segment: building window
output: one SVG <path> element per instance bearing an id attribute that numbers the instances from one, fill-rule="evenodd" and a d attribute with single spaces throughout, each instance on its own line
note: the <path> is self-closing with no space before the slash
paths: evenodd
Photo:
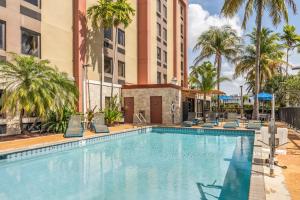
<path id="1" fill-rule="evenodd" d="M 105 99 L 105 108 L 109 108 L 110 104 L 111 98 L 106 96 Z"/>
<path id="2" fill-rule="evenodd" d="M 185 25 L 181 24 L 181 33 L 183 36 L 184 32 L 184 26 Z"/>
<path id="3" fill-rule="evenodd" d="M 157 48 L 157 59 L 160 60 L 161 60 L 161 50 L 158 46 Z"/>
<path id="4" fill-rule="evenodd" d="M 120 61 L 118 61 L 118 76 L 121 77 L 125 78 L 125 63 Z"/>
<path id="5" fill-rule="evenodd" d="M 167 40 L 167 29 L 165 27 L 163 30 L 163 38 L 166 42 Z"/>
<path id="6" fill-rule="evenodd" d="M 184 13 L 184 11 L 183 6 L 180 6 L 180 11 L 182 17 Z"/>
<path id="7" fill-rule="evenodd" d="M 104 57 L 104 72 L 108 74 L 112 74 L 113 70 L 113 62 L 112 58 L 108 57 Z"/>
<path id="8" fill-rule="evenodd" d="M 157 83 L 160 84 L 161 84 L 161 73 L 159 72 L 157 72 Z"/>
<path id="9" fill-rule="evenodd" d="M 112 40 L 112 28 L 106 28 L 108 29 L 104 29 L 104 38 L 111 40 Z"/>
<path id="10" fill-rule="evenodd" d="M 166 19 L 167 17 L 167 8 L 164 4 L 163 9 L 163 14 Z"/>
<path id="11" fill-rule="evenodd" d="M 181 45 L 181 53 L 184 53 L 184 46 L 182 42 Z"/>
<path id="12" fill-rule="evenodd" d="M 119 29 L 118 30 L 118 44 L 124 46 L 125 46 L 125 32 L 123 30 Z"/>
<path id="13" fill-rule="evenodd" d="M 31 55 L 33 56 L 40 57 L 40 34 L 30 30 L 23 28 L 21 28 L 21 42 L 22 42 L 21 46 L 21 50 L 22 54 Z"/>
<path id="14" fill-rule="evenodd" d="M 184 64 L 182 60 L 181 62 L 181 71 L 185 70 L 184 69 Z"/>
<path id="15" fill-rule="evenodd" d="M 159 23 L 157 23 L 157 34 L 160 38 L 161 36 L 161 24 Z"/>
<path id="16" fill-rule="evenodd" d="M 161 10 L 161 0 L 157 0 L 157 12 L 159 12 L 160 14 Z"/>
<path id="17" fill-rule="evenodd" d="M 164 73 L 163 78 L 164 84 L 167 84 L 167 75 L 165 74 Z"/>
<path id="18" fill-rule="evenodd" d="M 5 22 L 1 21 L 0 22 L 0 49 L 5 49 L 5 38 L 6 36 L 5 37 L 6 30 L 6 26 Z"/>
<path id="19" fill-rule="evenodd" d="M 167 52 L 165 50 L 163 53 L 163 59 L 164 63 L 167 63 Z"/>
<path id="20" fill-rule="evenodd" d="M 40 0 L 23 0 L 38 7 L 40 7 Z"/>

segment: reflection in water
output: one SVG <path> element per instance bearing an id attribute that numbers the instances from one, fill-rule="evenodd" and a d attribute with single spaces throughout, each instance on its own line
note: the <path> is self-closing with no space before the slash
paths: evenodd
<path id="1" fill-rule="evenodd" d="M 249 181 L 251 165 L 253 138 L 248 136 L 196 135 L 172 134 L 154 134 L 138 135 L 64 152 L 27 160 L 0 165 L 0 199 L 110 199 L 134 200 L 139 199 L 147 200 L 152 199 L 158 200 L 207 199 L 247 199 L 249 188 Z"/>

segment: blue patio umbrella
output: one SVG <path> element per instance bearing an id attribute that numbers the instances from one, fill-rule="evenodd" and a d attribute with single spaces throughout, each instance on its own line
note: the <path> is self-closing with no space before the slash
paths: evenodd
<path id="1" fill-rule="evenodd" d="M 271 101 L 272 99 L 272 94 L 267 93 L 263 92 L 261 93 L 259 93 L 258 96 L 259 101 Z"/>
<path id="2" fill-rule="evenodd" d="M 231 97 L 229 96 L 220 96 L 220 100 L 227 101 L 231 99 Z"/>

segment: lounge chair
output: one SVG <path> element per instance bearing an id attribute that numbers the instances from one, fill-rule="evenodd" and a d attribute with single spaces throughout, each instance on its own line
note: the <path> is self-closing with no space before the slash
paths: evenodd
<path id="1" fill-rule="evenodd" d="M 226 122 L 223 126 L 223 128 L 229 128 L 234 129 L 238 127 L 239 127 L 239 123 L 236 121 L 232 121 L 230 122 Z"/>
<path id="2" fill-rule="evenodd" d="M 228 122 L 226 122 L 223 126 L 223 128 L 235 128 L 239 127 L 239 120 L 237 118 L 237 114 L 235 113 L 228 113 L 227 118 Z"/>
<path id="3" fill-rule="evenodd" d="M 105 120 L 104 115 L 103 113 L 96 113 L 92 121 L 91 128 L 95 133 L 109 133 L 109 129 L 108 128 L 105 124 Z"/>
<path id="4" fill-rule="evenodd" d="M 182 124 L 183 127 L 192 127 L 193 126 L 193 122 L 191 121 L 184 121 Z"/>
<path id="5" fill-rule="evenodd" d="M 262 122 L 260 121 L 258 121 L 250 120 L 246 126 L 247 129 L 258 130 L 260 130 L 262 126 Z"/>
<path id="6" fill-rule="evenodd" d="M 82 116 L 78 115 L 72 115 L 69 120 L 67 129 L 64 135 L 65 138 L 76 137 L 82 137 L 84 132 L 84 129 L 82 123 Z"/>
<path id="7" fill-rule="evenodd" d="M 215 123 L 207 122 L 208 123 L 204 123 L 202 126 L 202 127 L 207 128 L 213 128 L 217 125 Z"/>

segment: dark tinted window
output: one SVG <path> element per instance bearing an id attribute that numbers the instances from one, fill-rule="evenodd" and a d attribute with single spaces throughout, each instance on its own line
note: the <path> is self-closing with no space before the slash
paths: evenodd
<path id="1" fill-rule="evenodd" d="M 104 60 L 104 72 L 110 74 L 112 74 L 113 66 L 113 62 L 112 58 L 108 57 L 105 57 Z"/>
<path id="2" fill-rule="evenodd" d="M 22 54 L 30 55 L 38 57 L 40 57 L 40 34 L 29 30 L 27 29 L 22 28 L 21 31 L 22 32 L 21 41 Z"/>
<path id="3" fill-rule="evenodd" d="M 112 40 L 112 29 L 110 28 L 106 29 L 104 29 L 104 38 L 111 40 Z"/>
<path id="4" fill-rule="evenodd" d="M 40 5 L 40 0 L 23 0 L 25 1 L 39 7 Z"/>
<path id="5" fill-rule="evenodd" d="M 118 30 L 118 44 L 123 45 L 121 46 L 125 46 L 125 32 L 119 29 Z"/>
<path id="6" fill-rule="evenodd" d="M 5 49 L 5 31 L 6 33 L 5 28 L 5 23 L 1 21 L 0 22 L 0 49 Z"/>
<path id="7" fill-rule="evenodd" d="M 120 61 L 118 63 L 118 76 L 121 77 L 125 77 L 125 63 Z"/>

